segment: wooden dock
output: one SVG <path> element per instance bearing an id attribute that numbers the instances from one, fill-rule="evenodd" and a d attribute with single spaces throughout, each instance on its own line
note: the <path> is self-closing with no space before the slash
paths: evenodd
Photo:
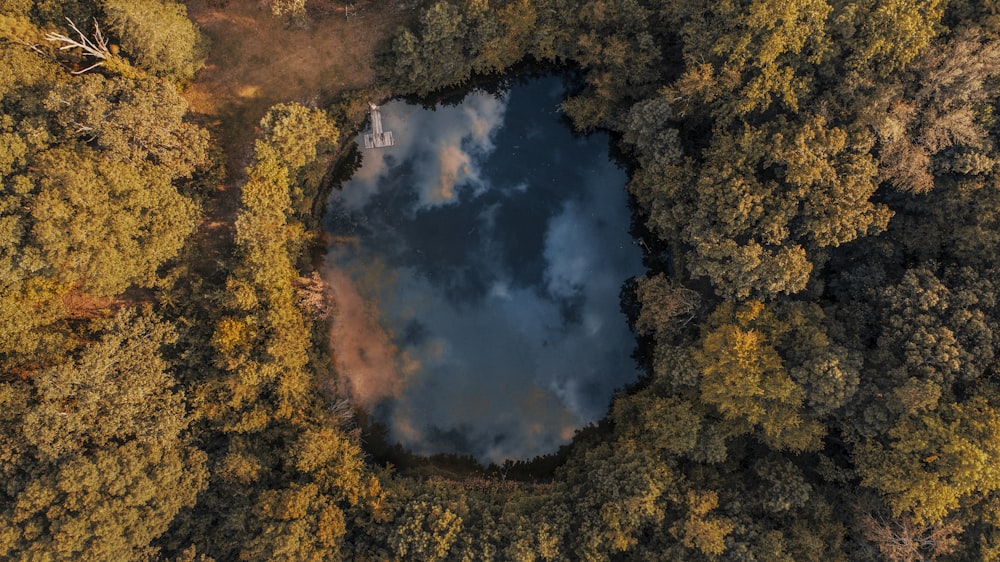
<path id="1" fill-rule="evenodd" d="M 364 139 L 365 147 L 370 149 L 375 148 L 389 147 L 394 145 L 393 135 L 391 131 L 383 131 L 379 106 L 369 103 L 372 131 L 373 132 L 364 134 Z"/>

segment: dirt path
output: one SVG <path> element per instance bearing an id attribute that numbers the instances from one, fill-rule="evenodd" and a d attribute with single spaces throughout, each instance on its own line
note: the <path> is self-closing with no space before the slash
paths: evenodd
<path id="1" fill-rule="evenodd" d="M 264 0 L 190 0 L 187 4 L 189 17 L 198 24 L 210 42 L 206 67 L 184 93 L 196 121 L 210 129 L 225 153 L 227 178 L 211 199 L 198 235 L 205 259 L 214 260 L 223 259 L 231 249 L 233 224 L 239 208 L 240 186 L 244 180 L 244 171 L 250 160 L 258 123 L 269 107 L 277 103 L 295 101 L 309 105 L 318 105 L 328 101 L 341 91 L 370 87 L 374 81 L 370 64 L 374 48 L 380 38 L 393 31 L 408 15 L 397 0 L 368 0 L 355 3 L 349 15 L 339 1 L 310 0 L 308 17 L 300 23 L 273 16 Z"/>

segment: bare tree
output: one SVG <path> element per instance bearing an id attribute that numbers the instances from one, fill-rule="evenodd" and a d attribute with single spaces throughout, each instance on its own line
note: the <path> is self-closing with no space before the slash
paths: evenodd
<path id="1" fill-rule="evenodd" d="M 352 407 L 349 400 L 341 398 L 333 402 L 329 406 L 329 410 L 336 423 L 342 428 L 347 429 L 354 429 L 357 425 L 357 421 Z"/>
<path id="2" fill-rule="evenodd" d="M 959 523 L 953 520 L 936 525 L 915 523 L 911 518 L 904 516 L 901 520 L 893 521 L 866 515 L 864 535 L 867 540 L 875 544 L 886 560 L 892 562 L 930 562 L 953 552 L 959 544 L 957 536 L 964 530 Z"/>
<path id="3" fill-rule="evenodd" d="M 66 18 L 70 26 L 79 36 L 79 41 L 65 35 L 51 32 L 45 34 L 45 41 L 64 43 L 58 50 L 63 51 L 76 48 L 82 49 L 84 57 L 90 56 L 99 60 L 87 68 L 71 72 L 75 74 L 81 74 L 102 65 L 112 56 L 107 40 L 103 35 L 95 18 L 93 39 L 87 37 L 84 33 L 80 31 L 72 20 Z"/>
<path id="4" fill-rule="evenodd" d="M 693 319 L 700 305 L 700 295 L 695 291 L 686 288 L 661 273 L 652 277 L 645 276 L 637 279 L 636 294 L 642 306 L 636 322 L 636 330 L 641 334 L 655 334 L 659 336 L 678 326 L 684 326 Z"/>
<path id="5" fill-rule="evenodd" d="M 317 272 L 312 272 L 310 276 L 300 277 L 295 284 L 300 307 L 317 318 L 324 319 L 328 318 L 331 312 L 330 300 L 327 291 L 325 283 Z"/>
<path id="6" fill-rule="evenodd" d="M 927 52 L 913 63 L 911 76 L 907 83 L 910 91 L 902 98 L 891 100 L 888 106 L 877 109 L 883 113 L 877 131 L 882 143 L 880 177 L 904 192 L 923 193 L 933 189 L 935 172 L 957 172 L 963 174 L 985 173 L 995 168 L 996 163 L 990 155 L 994 151 L 988 128 L 977 115 L 979 106 L 991 97 L 991 85 L 1000 72 L 1000 43 L 988 40 L 981 29 L 972 27 L 958 30 L 949 42 Z M 945 153 L 951 147 L 953 155 Z"/>

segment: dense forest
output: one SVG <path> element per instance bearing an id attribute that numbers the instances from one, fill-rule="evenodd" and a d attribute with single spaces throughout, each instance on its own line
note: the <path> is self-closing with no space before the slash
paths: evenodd
<path id="1" fill-rule="evenodd" d="M 227 168 L 217 132 L 191 116 L 184 95 L 212 48 L 181 4 L 170 0 L 2 0 L 0 18 L 0 558 L 11 560 L 835 560 L 1000 560 L 1000 357 L 1000 154 L 994 140 L 1000 132 L 1000 13 L 995 1 L 953 0 L 430 0 L 414 7 L 405 24 L 382 42 L 371 61 L 376 79 L 367 91 L 345 91 L 321 103 L 279 103 L 258 123 L 251 157 L 237 174 Z M 398 452 L 388 463 L 337 388 L 327 336 L 330 306 L 313 262 L 322 203 L 336 168 L 349 168 L 364 101 L 381 94 L 426 96 L 466 88 L 480 79 L 527 67 L 573 72 L 577 86 L 562 108 L 578 131 L 610 130 L 627 166 L 648 273 L 625 284 L 622 294 L 647 376 L 613 398 L 606 419 L 551 457 L 476 471 L 448 471 Z M 226 240 L 208 242 L 203 219 L 224 182 L 239 183 L 239 207 Z M 310 25 L 310 0 L 262 2 L 291 25 Z"/>

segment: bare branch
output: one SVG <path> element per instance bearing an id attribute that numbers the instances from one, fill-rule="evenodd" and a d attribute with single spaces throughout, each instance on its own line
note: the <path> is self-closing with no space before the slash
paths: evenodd
<path id="1" fill-rule="evenodd" d="M 930 562 L 953 552 L 959 544 L 958 536 L 963 532 L 962 526 L 955 520 L 944 522 L 937 525 L 917 524 L 910 518 L 905 516 L 898 520 L 887 520 L 882 517 L 876 518 L 869 514 L 865 516 L 864 533 L 865 538 L 875 544 L 887 561 L 894 562 Z"/>
<path id="2" fill-rule="evenodd" d="M 18 43 L 29 48 L 39 54 L 45 57 L 49 57 L 47 53 L 40 49 L 38 45 L 19 38 L 13 39 Z"/>
<path id="3" fill-rule="evenodd" d="M 664 334 L 670 330 L 672 325 L 678 324 L 684 326 L 694 319 L 701 303 L 701 297 L 697 292 L 687 288 L 661 274 L 651 277 L 637 278 L 636 295 L 642 307 L 634 325 L 640 334 Z"/>
<path id="4" fill-rule="evenodd" d="M 59 47 L 60 51 L 78 48 L 83 51 L 83 55 L 93 57 L 100 60 L 82 70 L 72 71 L 72 74 L 81 74 L 100 66 L 111 56 L 107 41 L 103 36 L 96 19 L 94 19 L 94 28 L 93 39 L 87 37 L 75 24 L 72 20 L 66 18 L 72 30 L 79 34 L 79 41 L 65 35 L 51 32 L 45 34 L 45 41 L 64 43 Z"/>

